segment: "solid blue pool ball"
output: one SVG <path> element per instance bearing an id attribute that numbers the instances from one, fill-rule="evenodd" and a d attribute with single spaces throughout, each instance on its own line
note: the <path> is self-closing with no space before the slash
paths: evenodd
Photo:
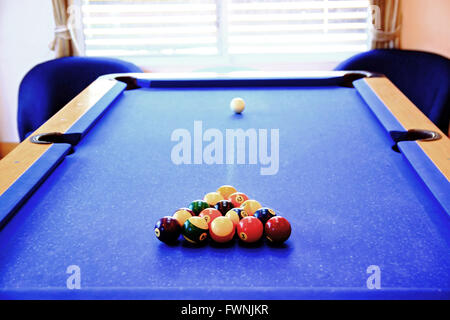
<path id="1" fill-rule="evenodd" d="M 254 213 L 254 217 L 258 218 L 263 224 L 264 225 L 268 220 L 276 215 L 276 214 L 273 209 L 268 208 L 264 207 L 259 209 Z"/>

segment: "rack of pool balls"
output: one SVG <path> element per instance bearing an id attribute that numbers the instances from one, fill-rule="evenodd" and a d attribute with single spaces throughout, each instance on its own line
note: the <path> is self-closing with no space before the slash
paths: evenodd
<path id="1" fill-rule="evenodd" d="M 257 243 L 264 235 L 272 244 L 280 244 L 286 241 L 291 233 L 291 226 L 287 219 L 276 214 L 273 209 L 263 207 L 258 201 L 251 199 L 245 194 L 228 185 L 219 187 L 216 192 L 207 193 L 202 200 L 196 200 L 190 203 L 187 208 L 180 208 L 171 216 L 165 216 L 156 222 L 154 231 L 157 238 L 164 243 L 171 244 L 175 243 L 181 235 L 187 241 L 193 244 L 202 244 L 209 238 L 218 243 L 226 243 L 231 241 L 236 233 L 240 240 L 246 243 Z"/>

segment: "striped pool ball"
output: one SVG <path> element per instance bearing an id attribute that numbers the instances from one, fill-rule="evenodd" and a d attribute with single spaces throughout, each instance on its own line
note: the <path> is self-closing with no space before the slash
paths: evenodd
<path id="1" fill-rule="evenodd" d="M 238 224 L 237 227 L 237 232 L 240 239 L 241 240 L 248 243 L 252 243 L 256 242 L 262 238 L 263 232 L 263 225 L 261 221 L 253 216 L 243 218 Z"/>
<path id="2" fill-rule="evenodd" d="M 233 186 L 227 185 L 223 185 L 217 189 L 217 192 L 221 194 L 224 199 L 228 199 L 229 196 L 237 191 Z"/>
<path id="3" fill-rule="evenodd" d="M 271 242 L 275 244 L 280 244 L 286 241 L 290 237 L 291 233 L 291 228 L 290 224 L 287 219 L 280 216 L 271 217 L 267 222 L 265 226 L 265 234 L 267 239 Z"/>
<path id="4" fill-rule="evenodd" d="M 248 216 L 248 214 L 243 208 L 237 207 L 239 208 L 234 208 L 229 211 L 232 211 L 236 212 L 239 218 L 240 221 L 243 218 Z"/>
<path id="5" fill-rule="evenodd" d="M 224 215 L 230 210 L 235 207 L 233 205 L 230 200 L 220 200 L 214 207 L 214 208 L 221 212 L 222 215 Z"/>
<path id="6" fill-rule="evenodd" d="M 248 215 L 249 216 L 253 216 L 256 211 L 262 207 L 260 203 L 258 201 L 254 200 L 248 200 L 243 203 L 242 204 L 240 207 L 245 210 Z"/>
<path id="7" fill-rule="evenodd" d="M 154 228 L 154 232 L 157 238 L 161 241 L 165 243 L 173 243 L 179 238 L 181 231 L 181 227 L 177 219 L 167 216 L 162 218 L 157 221 Z"/>
<path id="8" fill-rule="evenodd" d="M 196 200 L 192 202 L 191 202 L 189 206 L 189 208 L 193 213 L 193 215 L 198 216 L 201 211 L 207 208 L 210 208 L 210 205 L 206 202 L 202 200 Z"/>
<path id="9" fill-rule="evenodd" d="M 215 242 L 222 243 L 228 242 L 233 239 L 234 233 L 235 235 L 235 230 L 233 222 L 227 217 L 222 216 L 213 220 L 211 223 L 210 233 L 209 233 L 211 237 Z"/>
<path id="10" fill-rule="evenodd" d="M 207 239 L 208 233 L 208 225 L 205 219 L 201 217 L 195 216 L 188 219 L 184 224 L 182 230 L 182 235 L 187 241 L 191 243 L 198 244 L 203 242 Z"/>
<path id="11" fill-rule="evenodd" d="M 214 219 L 215 219 L 222 216 L 221 212 L 216 209 L 212 208 L 209 208 L 202 210 L 198 216 L 204 218 L 208 225 L 209 228 L 211 223 Z"/>
<path id="12" fill-rule="evenodd" d="M 186 220 L 193 216 L 193 212 L 190 209 L 186 208 L 180 208 L 173 214 L 173 218 L 175 218 L 179 223 L 181 227 L 183 226 Z"/>
<path id="13" fill-rule="evenodd" d="M 265 207 L 258 209 L 253 216 L 257 218 L 265 225 L 268 220 L 276 215 L 275 211 L 269 208 L 266 208 Z"/>
<path id="14" fill-rule="evenodd" d="M 230 201 L 233 203 L 234 207 L 240 207 L 242 203 L 250 199 L 248 197 L 246 194 L 240 192 L 236 192 L 232 194 L 231 194 L 228 199 Z"/>
<path id="15" fill-rule="evenodd" d="M 213 206 L 218 202 L 224 199 L 220 193 L 216 192 L 211 192 L 207 194 L 204 197 L 203 201 L 207 202 L 210 206 Z"/>

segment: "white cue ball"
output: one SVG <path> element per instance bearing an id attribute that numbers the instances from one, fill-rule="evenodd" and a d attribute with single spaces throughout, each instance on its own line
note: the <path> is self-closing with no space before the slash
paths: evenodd
<path id="1" fill-rule="evenodd" d="M 233 98 L 230 103 L 230 107 L 232 111 L 239 114 L 240 113 L 244 110 L 245 106 L 245 102 L 242 98 L 236 97 L 238 98 Z"/>

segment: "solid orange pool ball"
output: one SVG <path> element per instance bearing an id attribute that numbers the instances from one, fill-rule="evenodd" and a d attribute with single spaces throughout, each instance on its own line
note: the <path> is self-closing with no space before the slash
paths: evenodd
<path id="1" fill-rule="evenodd" d="M 230 201 L 233 203 L 234 207 L 240 207 L 245 201 L 249 200 L 248 196 L 245 194 L 240 192 L 236 192 L 232 194 L 231 194 L 228 199 Z"/>
<path id="2" fill-rule="evenodd" d="M 261 205 L 258 201 L 254 200 L 247 200 L 243 203 L 242 203 L 240 207 L 246 211 L 246 212 L 249 216 L 253 216 L 256 211 L 262 207 Z"/>
<path id="3" fill-rule="evenodd" d="M 211 222 L 211 225 L 209 230 L 210 234 L 210 236 L 215 242 L 222 243 L 228 242 L 232 240 L 235 233 L 235 230 L 233 222 L 228 217 L 222 216 L 215 219 Z"/>
<path id="4" fill-rule="evenodd" d="M 233 186 L 227 185 L 223 185 L 217 189 L 217 192 L 220 193 L 225 200 L 228 199 L 229 196 L 237 191 Z"/>
<path id="5" fill-rule="evenodd" d="M 209 208 L 202 210 L 198 216 L 204 218 L 207 223 L 208 223 L 208 227 L 210 227 L 211 222 L 215 219 L 222 216 L 221 212 L 216 209 L 212 208 Z"/>
<path id="6" fill-rule="evenodd" d="M 276 216 L 271 218 L 266 222 L 265 227 L 265 234 L 267 239 L 273 243 L 278 244 L 285 242 L 290 236 L 291 232 L 291 228 L 290 224 L 287 219 L 280 216 Z"/>
<path id="7" fill-rule="evenodd" d="M 237 227 L 237 232 L 240 239 L 245 242 L 250 243 L 256 242 L 262 238 L 263 232 L 263 226 L 261 221 L 253 216 L 243 218 L 238 224 Z"/>

